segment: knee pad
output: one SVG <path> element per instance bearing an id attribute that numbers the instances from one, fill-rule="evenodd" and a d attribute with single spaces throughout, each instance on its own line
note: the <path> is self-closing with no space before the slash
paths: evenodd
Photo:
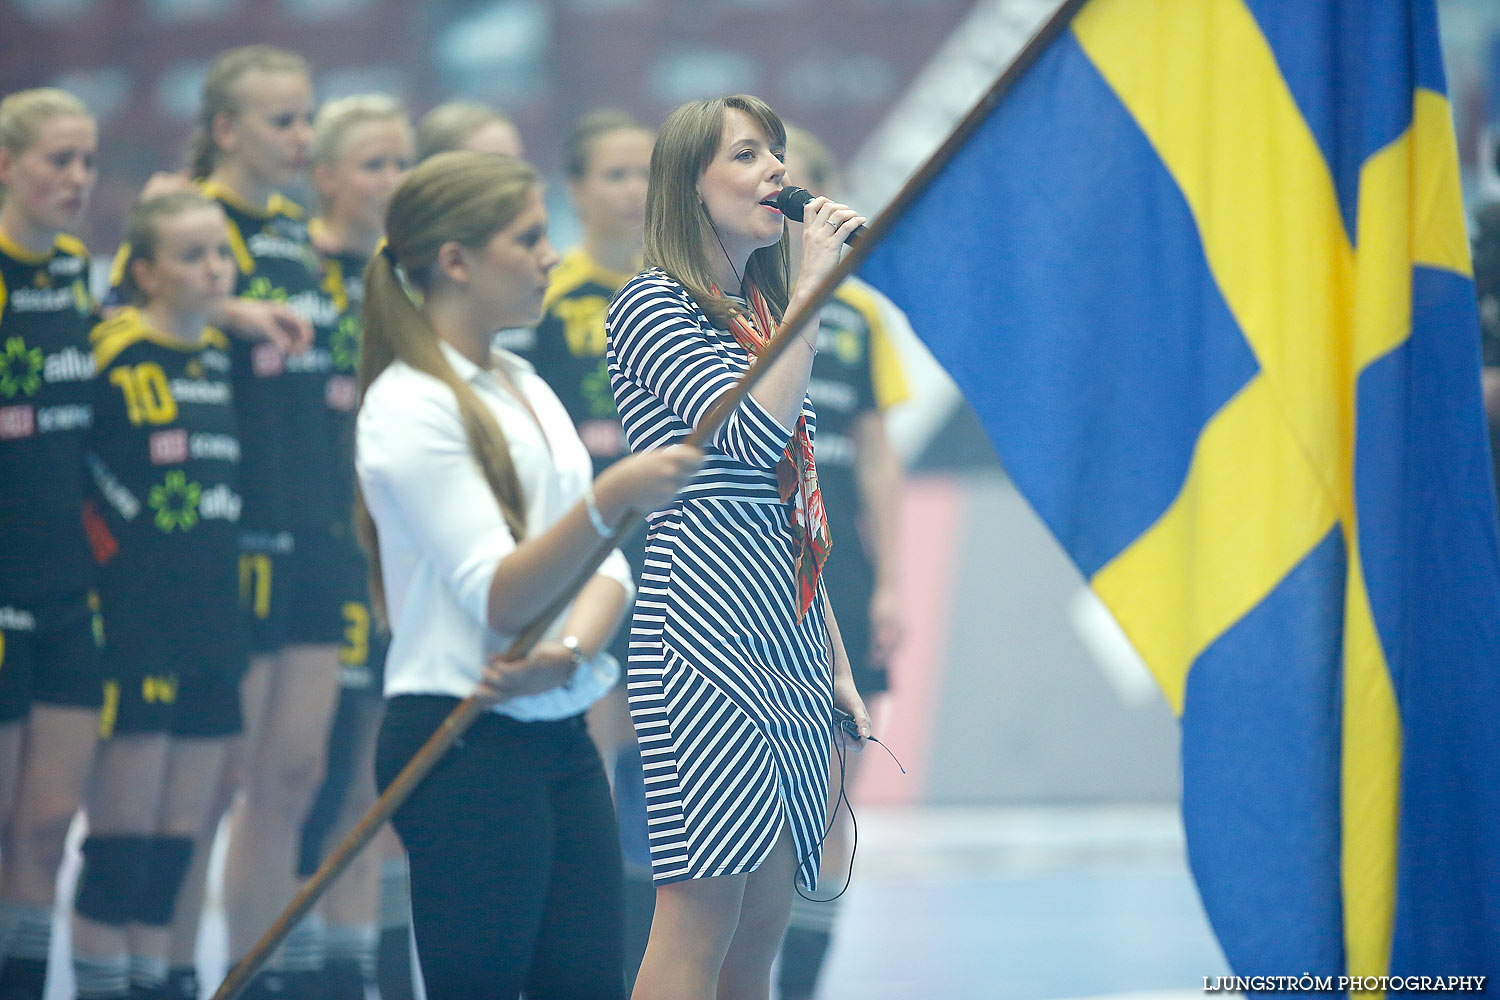
<path id="1" fill-rule="evenodd" d="M 176 899 L 191 862 L 194 848 L 193 838 L 157 836 L 150 838 L 150 848 L 144 883 L 136 898 L 132 919 L 147 926 L 166 927 L 172 923 Z"/>
<path id="2" fill-rule="evenodd" d="M 146 882 L 152 838 L 136 834 L 114 834 L 110 835 L 90 835 L 82 844 L 83 865 L 75 898 L 75 909 L 77 913 L 93 921 L 110 926 L 123 926 L 132 920 L 135 900 Z"/>

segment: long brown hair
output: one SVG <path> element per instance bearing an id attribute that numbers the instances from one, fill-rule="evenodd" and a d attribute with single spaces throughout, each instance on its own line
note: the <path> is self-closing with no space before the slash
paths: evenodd
<path id="1" fill-rule="evenodd" d="M 714 227 L 698 192 L 698 181 L 722 142 L 726 110 L 735 109 L 742 111 L 778 144 L 785 144 L 785 126 L 768 104 L 756 97 L 744 94 L 687 103 L 675 110 L 663 125 L 653 147 L 646 204 L 644 258 L 647 266 L 661 268 L 681 283 L 715 324 L 723 328 L 740 309 L 730 299 L 712 292 L 714 283 L 709 265 L 709 248 L 718 249 Z M 784 314 L 788 300 L 788 238 L 785 230 L 777 244 L 753 251 L 745 268 L 744 281 L 760 290 L 778 321 Z"/>
<path id="2" fill-rule="evenodd" d="M 442 381 L 454 393 L 471 453 L 497 501 L 510 532 L 518 542 L 525 536 L 524 500 L 504 435 L 490 410 L 446 359 L 437 333 L 413 296 L 423 296 L 430 288 L 438 251 L 448 241 L 478 249 L 516 218 L 539 179 L 530 166 L 509 156 L 458 151 L 434 155 L 414 168 L 393 194 L 386 217 L 387 248 L 375 254 L 366 269 L 359 385 L 361 395 L 395 359 Z M 357 533 L 369 557 L 371 598 L 378 620 L 387 621 L 377 534 L 361 493 L 357 488 L 355 517 Z"/>
<path id="3" fill-rule="evenodd" d="M 191 177 L 196 180 L 207 178 L 215 168 L 218 151 L 214 136 L 214 123 L 219 114 L 237 115 L 241 112 L 240 98 L 235 86 L 245 74 L 256 70 L 268 73 L 295 73 L 311 78 L 307 62 L 299 54 L 265 45 L 250 45 L 226 51 L 216 58 L 205 80 L 198 116 L 197 127 L 191 142 L 189 170 Z"/>

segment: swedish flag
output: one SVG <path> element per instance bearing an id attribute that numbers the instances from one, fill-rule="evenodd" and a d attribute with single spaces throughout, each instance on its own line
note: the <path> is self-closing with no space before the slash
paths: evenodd
<path id="1" fill-rule="evenodd" d="M 973 403 L 1013 477 L 1125 629 L 1181 718 L 1184 817 L 1192 866 L 1206 910 L 1238 974 L 1462 975 L 1500 972 L 1500 543 L 1479 389 L 1478 323 L 1433 0 L 1092 0 L 1024 76 L 870 257 L 863 274 L 900 304 Z"/>

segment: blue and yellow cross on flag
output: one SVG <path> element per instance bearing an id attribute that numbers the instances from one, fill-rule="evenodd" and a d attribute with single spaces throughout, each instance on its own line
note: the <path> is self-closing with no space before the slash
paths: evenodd
<path id="1" fill-rule="evenodd" d="M 1478 326 L 1454 138 L 1432 0 L 1091 0 L 1029 69 L 871 255 L 862 274 L 899 303 L 974 406 L 1014 480 L 1121 624 L 1180 716 L 1184 821 L 1191 864 L 1208 917 L 1238 975 L 1500 974 L 1500 544 L 1480 390 Z"/>

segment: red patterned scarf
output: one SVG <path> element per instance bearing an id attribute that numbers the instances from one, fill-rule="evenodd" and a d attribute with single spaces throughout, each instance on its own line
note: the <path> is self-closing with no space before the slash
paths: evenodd
<path id="1" fill-rule="evenodd" d="M 783 502 L 792 502 L 791 527 L 798 587 L 798 622 L 802 621 L 816 596 L 818 579 L 833 545 L 815 466 L 813 448 L 804 416 L 799 413 L 793 435 L 776 468 L 779 494 Z M 759 358 L 777 329 L 763 294 L 751 285 L 748 297 L 753 315 L 738 314 L 730 320 L 730 331 L 751 358 Z"/>

